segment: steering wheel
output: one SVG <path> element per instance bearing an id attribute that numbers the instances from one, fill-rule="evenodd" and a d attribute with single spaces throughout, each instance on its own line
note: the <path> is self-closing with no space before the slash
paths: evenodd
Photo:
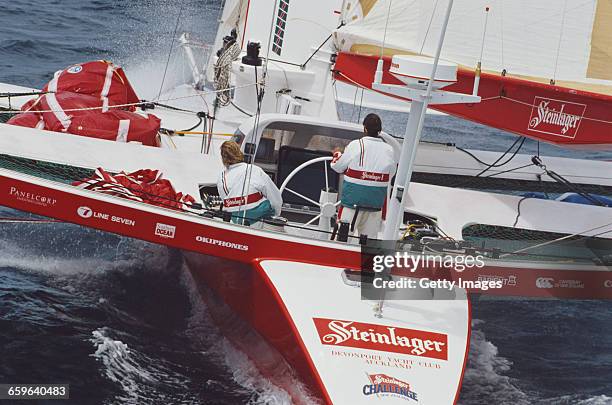
<path id="1" fill-rule="evenodd" d="M 332 160 L 333 156 L 323 156 L 325 157 L 320 157 L 309 160 L 303 163 L 293 170 L 286 178 L 279 189 L 282 195 L 283 191 L 287 191 L 306 201 L 319 207 L 320 213 L 303 225 L 309 225 L 316 221 L 323 215 L 327 217 L 331 217 L 335 214 L 337 205 L 340 205 L 340 200 L 334 203 L 330 202 L 322 202 L 324 203 L 317 202 L 308 197 L 301 194 L 287 187 L 287 185 L 295 175 L 305 168 L 319 162 L 324 162 L 325 182 L 325 190 L 329 190 L 328 166 L 327 162 Z"/>

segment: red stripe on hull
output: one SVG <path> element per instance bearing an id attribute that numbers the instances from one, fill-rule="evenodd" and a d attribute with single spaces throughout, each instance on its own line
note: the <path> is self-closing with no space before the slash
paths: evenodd
<path id="1" fill-rule="evenodd" d="M 177 212 L 127 200 L 89 193 L 85 196 L 64 190 L 31 183 L 0 174 L 0 205 L 101 230 L 181 249 L 232 260 L 250 265 L 257 260 L 272 259 L 300 262 L 342 268 L 361 269 L 361 256 L 359 251 L 348 250 L 345 245 L 338 244 L 334 247 L 316 245 L 308 239 L 282 234 L 258 235 L 248 228 L 193 216 L 183 215 Z M 541 268 L 520 268 L 520 263 L 487 261 L 482 269 L 474 268 L 461 273 L 448 271 L 445 278 L 475 281 L 494 278 L 504 281 L 504 288 L 490 289 L 481 293 L 502 296 L 549 297 L 580 299 L 612 299 L 612 273 L 605 266 L 569 269 Z M 427 277 L 430 271 L 418 270 L 411 277 Z M 540 279 L 552 279 L 552 286 L 547 287 L 548 283 Z"/>
<path id="2" fill-rule="evenodd" d="M 513 77 L 482 73 L 478 93 L 483 101 L 478 104 L 435 105 L 431 108 L 462 118 L 531 138 L 566 147 L 580 147 L 612 150 L 612 96 L 530 81 Z M 378 57 L 344 53 L 340 53 L 337 58 L 335 68 L 335 78 L 350 84 L 352 80 L 365 88 L 371 88 Z M 474 72 L 466 69 L 459 69 L 456 83 L 444 88 L 449 91 L 471 94 L 474 82 Z M 402 85 L 403 83 L 389 73 L 390 59 L 385 57 L 383 83 Z"/>

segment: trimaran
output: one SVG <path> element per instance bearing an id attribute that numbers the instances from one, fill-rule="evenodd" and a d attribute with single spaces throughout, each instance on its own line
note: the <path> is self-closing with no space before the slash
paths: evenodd
<path id="1" fill-rule="evenodd" d="M 610 3 L 543 0 L 519 5 L 460 0 L 443 5 L 420 0 L 259 0 L 226 0 L 212 56 L 207 66 L 198 62 L 198 45 L 185 34 L 179 40 L 194 81 L 167 91 L 151 102 L 131 104 L 143 118 L 152 113 L 161 119 L 158 148 L 128 141 L 119 124 L 116 142 L 35 128 L 0 124 L 0 202 L 4 206 L 180 249 L 209 311 L 231 340 L 249 355 L 263 374 L 287 391 L 295 402 L 351 403 L 416 401 L 428 404 L 456 403 L 466 362 L 470 330 L 469 296 L 473 293 L 525 297 L 612 298 L 612 277 L 609 272 L 612 213 L 605 196 L 612 194 L 612 169 L 609 162 L 546 157 L 464 150 L 453 145 L 419 142 L 426 107 L 564 147 L 612 149 Z M 336 106 L 338 81 L 377 95 L 375 106 L 394 110 L 414 101 L 404 138 L 382 135 L 396 150 L 400 163 L 383 232 L 367 240 L 351 237 L 332 240 L 340 177 L 327 168 L 331 150 L 363 135 L 361 125 L 339 121 Z M 455 288 L 447 293 L 426 288 L 414 289 L 409 300 L 362 300 L 360 292 L 361 249 L 373 239 L 402 240 L 402 248 L 414 258 L 432 252 L 439 255 L 482 254 L 485 266 L 460 275 L 470 281 L 498 280 L 503 287 L 486 291 Z M 244 153 L 274 178 L 285 198 L 282 216 L 258 229 L 229 222 L 215 206 L 216 180 L 221 167 L 219 145 L 230 137 L 240 143 Z M 167 206 L 119 196 L 115 184 L 91 190 L 82 181 L 95 177 L 98 167 L 111 174 L 148 169 L 160 170 L 176 189 L 197 198 Z M 1 83 L 3 116 L 13 118 L 31 97 L 53 95 L 53 89 L 37 90 Z M 518 191 L 570 194 L 588 205 L 519 195 Z M 46 112 L 70 120 L 72 111 L 54 103 Z M 56 78 L 82 72 L 79 64 L 56 73 Z M 294 374 L 303 385 L 295 386 L 285 376 Z M 99 110 L 118 108 L 107 102 Z"/>

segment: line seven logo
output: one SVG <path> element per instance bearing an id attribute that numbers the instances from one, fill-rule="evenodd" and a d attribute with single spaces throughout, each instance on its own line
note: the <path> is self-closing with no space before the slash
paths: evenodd
<path id="1" fill-rule="evenodd" d="M 87 219 L 92 217 L 93 215 L 93 210 L 90 208 L 86 206 L 82 206 L 77 209 L 77 211 L 78 215 L 83 218 Z"/>

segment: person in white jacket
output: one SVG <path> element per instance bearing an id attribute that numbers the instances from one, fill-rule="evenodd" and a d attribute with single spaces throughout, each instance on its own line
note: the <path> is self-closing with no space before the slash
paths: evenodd
<path id="1" fill-rule="evenodd" d="M 336 151 L 331 164 L 332 169 L 339 173 L 344 175 L 341 197 L 341 205 L 338 215 L 339 220 L 354 224 L 354 234 L 359 235 L 367 235 L 372 238 L 376 238 L 381 229 L 387 202 L 390 179 L 395 173 L 397 164 L 392 147 L 383 141 L 379 136 L 382 129 L 382 123 L 380 117 L 375 114 L 368 114 L 363 121 L 365 136 L 348 144 L 343 153 Z"/>
<path id="2" fill-rule="evenodd" d="M 260 167 L 244 163 L 244 156 L 236 142 L 226 140 L 221 147 L 221 157 L 225 167 L 219 176 L 217 184 L 219 195 L 223 200 L 223 209 L 227 212 L 231 212 L 232 222 L 247 225 L 253 225 L 263 219 L 281 214 L 282 202 L 281 193 L 272 180 Z"/>

